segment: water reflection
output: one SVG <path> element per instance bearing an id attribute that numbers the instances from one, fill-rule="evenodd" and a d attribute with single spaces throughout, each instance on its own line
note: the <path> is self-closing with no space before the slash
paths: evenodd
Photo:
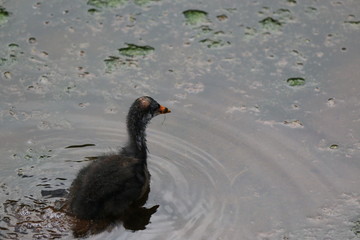
<path id="1" fill-rule="evenodd" d="M 104 231 L 110 231 L 118 225 L 122 224 L 125 229 L 133 231 L 144 230 L 150 222 L 151 217 L 158 209 L 159 205 L 156 205 L 149 208 L 143 207 L 147 200 L 150 190 L 150 186 L 148 186 L 147 191 L 142 197 L 142 198 L 133 203 L 129 208 L 124 211 L 123 215 L 119 216 L 115 218 L 109 218 L 98 220 L 84 220 L 73 218 L 71 222 L 71 228 L 74 237 L 78 238 L 98 234 Z"/>
<path id="2" fill-rule="evenodd" d="M 72 230 L 72 235 L 76 238 L 80 238 L 87 237 L 98 234 L 104 231 L 110 232 L 114 227 L 121 225 L 127 230 L 136 231 L 145 229 L 150 222 L 151 217 L 158 209 L 160 205 L 155 205 L 151 207 L 144 207 L 144 204 L 147 202 L 150 190 L 150 183 L 144 195 L 125 210 L 123 214 L 120 216 L 98 220 L 84 220 L 78 219 L 69 213 L 67 199 L 68 191 L 65 189 L 45 190 L 41 190 L 42 199 L 37 199 L 30 196 L 24 197 L 31 202 L 25 203 L 20 200 L 6 200 L 4 204 L 4 215 L 0 221 L 7 226 L 2 226 L 0 236 L 6 239 L 20 238 L 32 234 L 32 238 L 49 239 L 63 238 Z"/>

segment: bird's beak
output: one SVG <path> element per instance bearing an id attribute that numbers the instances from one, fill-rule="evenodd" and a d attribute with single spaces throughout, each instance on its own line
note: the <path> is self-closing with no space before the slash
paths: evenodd
<path id="1" fill-rule="evenodd" d="M 164 114 L 172 112 L 168 109 L 168 108 L 161 105 L 160 104 L 159 110 L 158 110 L 160 114 Z"/>

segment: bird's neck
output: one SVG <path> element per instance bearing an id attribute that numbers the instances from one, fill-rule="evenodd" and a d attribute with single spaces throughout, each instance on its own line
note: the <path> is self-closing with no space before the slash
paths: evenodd
<path id="1" fill-rule="evenodd" d="M 124 154 L 141 159 L 146 163 L 147 154 L 148 148 L 147 150 L 146 137 L 146 125 L 148 124 L 143 122 L 139 125 L 140 121 L 135 121 L 135 123 L 131 121 L 128 121 L 127 127 L 128 131 L 129 139 L 127 144 L 123 151 Z"/>

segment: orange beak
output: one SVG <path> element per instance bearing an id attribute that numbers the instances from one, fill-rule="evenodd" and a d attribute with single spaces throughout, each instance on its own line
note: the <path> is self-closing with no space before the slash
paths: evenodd
<path id="1" fill-rule="evenodd" d="M 168 108 L 161 105 L 160 105 L 159 109 L 159 113 L 162 114 L 170 113 L 171 112 Z"/>

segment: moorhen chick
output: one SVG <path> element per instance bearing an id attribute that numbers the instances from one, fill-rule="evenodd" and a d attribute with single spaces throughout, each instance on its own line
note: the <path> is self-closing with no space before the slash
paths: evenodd
<path id="1" fill-rule="evenodd" d="M 127 145 L 117 154 L 101 156 L 96 160 L 80 170 L 76 178 L 71 185 L 70 192 L 68 199 L 68 206 L 71 213 L 79 219 L 101 219 L 121 216 L 128 207 L 142 197 L 148 190 L 149 186 L 150 174 L 147 167 L 147 162 L 146 127 L 152 118 L 160 114 L 170 113 L 169 109 L 161 105 L 152 98 L 147 96 L 143 96 L 135 100 L 129 110 L 127 117 L 127 127 L 129 139 Z"/>

